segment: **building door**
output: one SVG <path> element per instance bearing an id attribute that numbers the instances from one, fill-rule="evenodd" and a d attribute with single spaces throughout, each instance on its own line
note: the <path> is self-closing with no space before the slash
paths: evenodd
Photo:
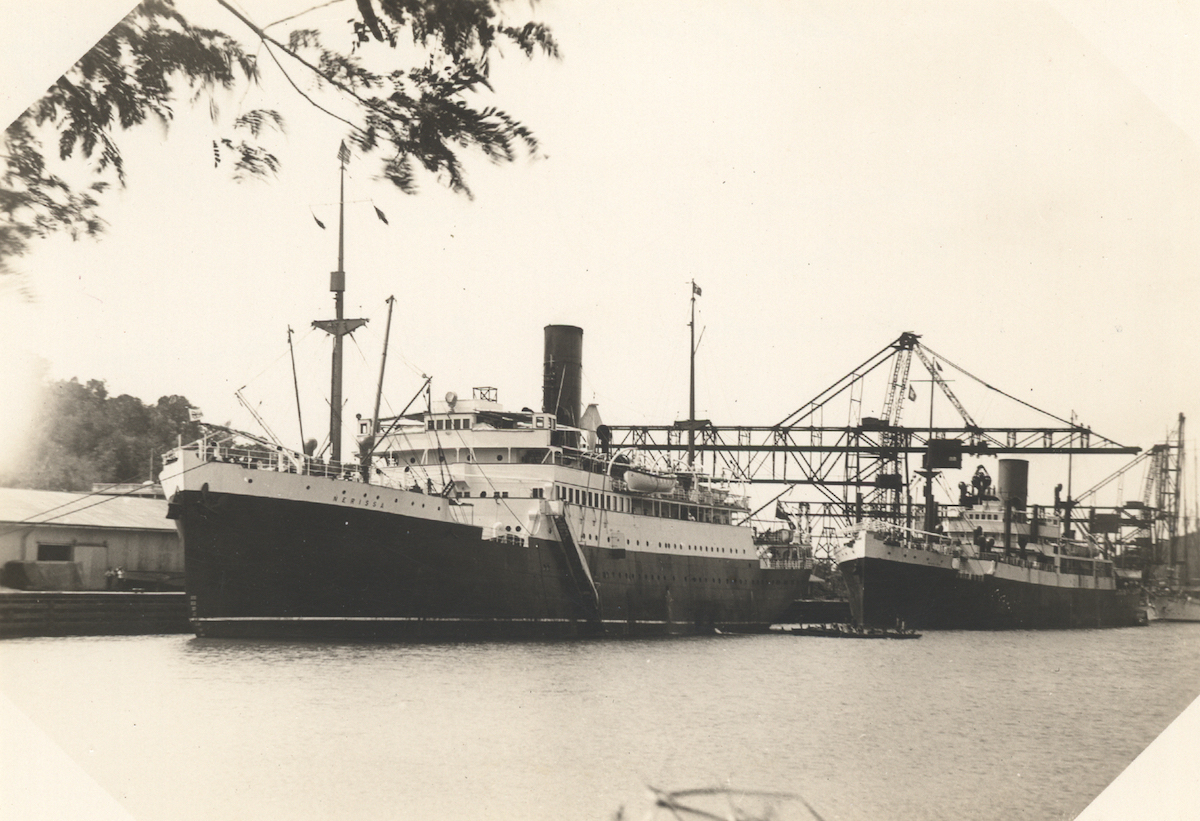
<path id="1" fill-rule="evenodd" d="M 91 545 L 77 544 L 74 548 L 74 559 L 80 568 L 82 590 L 103 590 L 106 586 L 105 573 L 108 568 L 108 547 L 103 545 Z"/>

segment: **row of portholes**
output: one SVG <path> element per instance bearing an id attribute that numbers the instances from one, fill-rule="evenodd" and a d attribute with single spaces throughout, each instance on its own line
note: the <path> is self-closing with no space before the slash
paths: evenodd
<path id="1" fill-rule="evenodd" d="M 726 584 L 760 586 L 768 586 L 776 584 L 775 580 L 764 579 L 745 581 L 735 578 L 722 580 L 713 578 L 686 577 L 684 582 L 699 583 Z M 652 574 L 614 573 L 602 572 L 601 579 L 628 580 L 667 581 L 667 576 Z M 677 577 L 671 576 L 668 580 L 674 582 Z"/>
<path id="2" fill-rule="evenodd" d="M 625 573 L 612 573 L 611 576 L 614 579 L 623 579 L 632 580 L 634 579 L 643 580 L 668 581 L 667 577 L 662 575 L 648 575 Z M 601 578 L 609 578 L 611 574 L 604 572 Z M 675 577 L 671 576 L 669 581 L 675 581 Z"/>
<path id="3" fill-rule="evenodd" d="M 601 578 L 606 579 L 611 578 L 619 580 L 676 581 L 675 575 L 668 578 L 664 575 L 651 574 L 613 573 L 603 572 Z M 724 580 L 713 578 L 688 577 L 684 581 L 693 583 L 734 584 L 746 584 L 742 580 L 734 578 Z M 761 584 L 767 580 L 761 580 L 750 584 Z"/>
<path id="4" fill-rule="evenodd" d="M 687 545 L 686 549 L 710 553 L 738 553 L 743 555 L 747 552 L 745 550 L 735 551 L 733 549 L 717 548 L 705 546 L 697 546 Z M 675 549 L 681 550 L 685 549 L 684 545 L 675 543 L 666 543 L 658 542 L 658 548 Z M 641 540 L 636 540 L 636 546 L 641 546 Z M 626 538 L 627 546 L 630 546 L 630 540 Z M 645 547 L 650 547 L 650 543 L 648 539 Z"/>

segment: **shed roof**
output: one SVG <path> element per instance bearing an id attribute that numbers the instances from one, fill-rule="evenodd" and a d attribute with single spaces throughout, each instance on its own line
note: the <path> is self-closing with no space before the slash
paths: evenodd
<path id="1" fill-rule="evenodd" d="M 9 488 L 0 488 L 0 521 L 10 528 L 14 524 L 48 524 L 66 526 L 172 531 L 176 528 L 174 523 L 166 518 L 167 504 L 165 500 L 148 498 Z"/>

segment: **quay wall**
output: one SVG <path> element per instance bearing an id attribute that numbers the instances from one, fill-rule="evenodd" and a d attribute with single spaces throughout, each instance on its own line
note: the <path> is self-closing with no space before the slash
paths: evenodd
<path id="1" fill-rule="evenodd" d="M 185 594 L 181 592 L 117 592 L 5 591 L 0 596 L 0 638 L 39 636 L 122 635 L 141 635 L 191 632 Z"/>

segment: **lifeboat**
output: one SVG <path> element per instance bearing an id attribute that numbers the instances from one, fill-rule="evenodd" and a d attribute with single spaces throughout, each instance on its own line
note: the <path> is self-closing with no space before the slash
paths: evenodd
<path id="1" fill-rule="evenodd" d="M 625 472 L 624 479 L 629 490 L 638 493 L 659 493 L 671 491 L 675 485 L 675 477 L 667 476 L 650 472 L 639 468 L 630 467 Z"/>

